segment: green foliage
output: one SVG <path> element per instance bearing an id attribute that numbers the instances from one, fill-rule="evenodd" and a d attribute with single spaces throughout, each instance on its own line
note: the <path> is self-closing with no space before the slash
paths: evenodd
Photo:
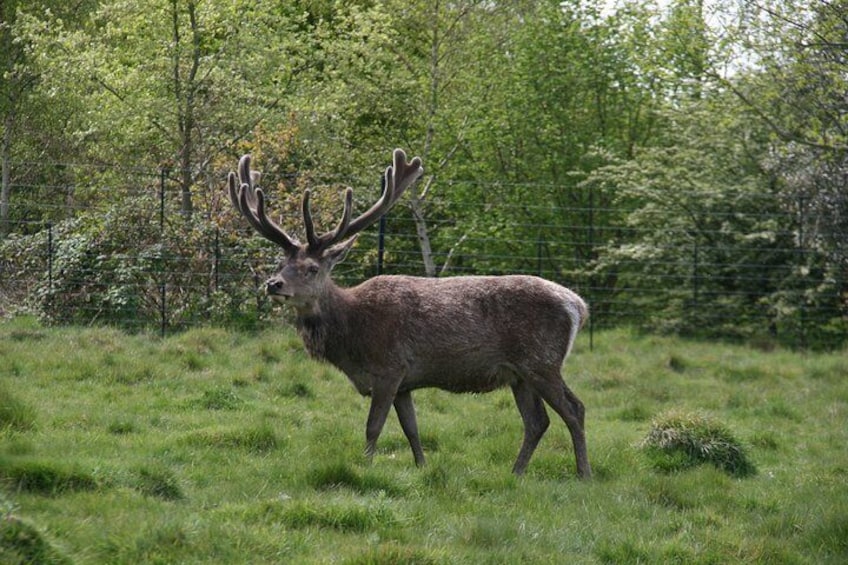
<path id="1" fill-rule="evenodd" d="M 391 148 L 401 145 L 424 158 L 427 174 L 415 192 L 413 216 L 401 205 L 389 217 L 388 273 L 535 273 L 591 293 L 596 322 L 627 322 L 654 330 L 813 346 L 838 344 L 845 336 L 845 111 L 845 61 L 838 56 L 845 28 L 839 5 L 784 0 L 739 8 L 693 1 L 608 3 L 597 0 L 495 3 L 411 1 L 250 3 L 121 0 L 75 4 L 74 10 L 36 2 L 4 4 L 9 24 L 3 27 L 3 162 L 8 174 L 0 208 L 7 203 L 10 234 L 0 244 L 0 310 L 37 312 L 58 323 L 102 322 L 134 328 L 177 328 L 208 321 L 255 330 L 268 307 L 256 293 L 275 255 L 234 222 L 221 188 L 240 153 L 252 152 L 263 171 L 263 185 L 286 226 L 298 225 L 298 194 L 311 186 L 320 225 L 331 225 L 339 208 L 337 188 L 354 185 L 359 210 L 375 199 L 379 173 Z M 373 250 L 352 257 L 338 272 L 343 280 L 358 281 L 374 273 L 374 251 L 366 233 L 359 247 Z M 57 245 L 53 285 L 47 279 L 46 222 L 53 222 Z M 156 176 L 167 184 L 166 220 L 158 230 Z"/>
<path id="2" fill-rule="evenodd" d="M 184 218 L 171 215 L 167 224 L 161 226 L 158 217 L 159 203 L 155 197 L 143 195 L 134 199 L 118 199 L 103 210 L 92 211 L 76 219 L 61 222 L 30 236 L 10 238 L 0 243 L 0 254 L 4 267 L 0 273 L 0 287 L 9 286 L 11 292 L 3 297 L 0 308 L 8 307 L 10 313 L 26 309 L 27 304 L 49 322 L 63 324 L 86 324 L 92 321 L 137 330 L 160 327 L 179 328 L 206 321 L 248 329 L 257 327 L 262 313 L 251 271 L 273 260 L 276 252 L 255 238 L 241 239 L 233 228 L 224 235 L 216 224 L 205 220 L 186 222 Z"/>
<path id="3" fill-rule="evenodd" d="M 827 318 L 804 319 L 809 310 L 838 312 L 839 285 L 826 266 L 830 261 L 812 248 L 799 248 L 796 235 L 803 230 L 804 218 L 796 213 L 797 206 L 760 167 L 769 149 L 766 131 L 734 113 L 739 103 L 730 97 L 712 99 L 713 108 L 705 111 L 706 102 L 686 103 L 681 110 L 664 115 L 675 126 L 657 146 L 642 149 L 630 161 L 613 158 L 587 176 L 583 187 L 610 196 L 628 229 L 615 232 L 601 230 L 597 238 L 603 242 L 593 276 L 602 290 L 595 298 L 595 311 L 608 312 L 615 320 L 629 319 L 635 324 L 654 330 L 741 339 L 770 338 L 786 344 L 821 345 L 833 342 L 840 322 L 828 323 Z M 625 312 L 617 313 L 613 303 L 626 304 Z M 726 118 L 714 119 L 723 108 Z"/>
<path id="4" fill-rule="evenodd" d="M 731 475 L 739 477 L 749 476 L 756 473 L 756 468 L 747 455 L 746 450 L 726 427 L 714 420 L 700 414 L 672 411 L 661 416 L 654 420 L 650 430 L 641 445 L 657 469 L 670 472 L 685 469 L 704 463 L 709 463 Z"/>

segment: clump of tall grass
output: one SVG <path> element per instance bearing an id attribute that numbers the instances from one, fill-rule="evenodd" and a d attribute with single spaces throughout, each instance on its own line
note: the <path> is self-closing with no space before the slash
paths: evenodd
<path id="1" fill-rule="evenodd" d="M 373 471 L 369 471 L 365 473 L 360 473 L 349 464 L 341 462 L 333 462 L 314 467 L 309 471 L 308 485 L 318 490 L 326 490 L 340 488 L 346 488 L 358 493 L 365 494 L 372 492 L 383 492 L 390 496 L 399 496 L 403 494 L 403 489 L 393 481 L 387 479 Z"/>
<path id="2" fill-rule="evenodd" d="M 212 389 L 204 391 L 201 398 L 197 399 L 195 403 L 196 405 L 209 410 L 234 410 L 239 408 L 243 404 L 241 399 L 231 388 L 225 387 L 217 387 Z"/>
<path id="3" fill-rule="evenodd" d="M 184 499 L 185 496 L 179 484 L 177 477 L 168 469 L 160 467 L 140 467 L 135 471 L 133 485 L 139 492 L 147 496 L 173 501 Z"/>
<path id="4" fill-rule="evenodd" d="M 35 411 L 28 405 L 21 401 L 7 389 L 5 385 L 0 382 L 0 429 L 7 428 L 18 431 L 26 431 L 35 427 Z"/>
<path id="5" fill-rule="evenodd" d="M 231 428 L 214 427 L 193 432 L 185 436 L 182 441 L 187 445 L 213 447 L 227 449 L 243 449 L 256 453 L 265 453 L 275 450 L 283 443 L 271 426 L 264 424 L 256 426 L 250 426 L 242 428 L 231 427 Z"/>
<path id="6" fill-rule="evenodd" d="M 647 455 L 655 468 L 669 473 L 707 463 L 711 464 L 732 476 L 743 477 L 755 474 L 757 469 L 747 456 L 745 448 L 724 425 L 702 414 L 672 411 L 655 418 L 647 436 L 639 445 Z"/>
<path id="7" fill-rule="evenodd" d="M 344 565 L 393 565 L 399 563 L 403 563 L 407 565 L 433 565 L 450 561 L 444 555 L 425 549 L 405 546 L 395 542 L 386 542 L 374 547 L 371 547 L 364 553 L 344 561 Z"/>
<path id="8" fill-rule="evenodd" d="M 0 563 L 32 563 L 71 564 L 70 560 L 59 552 L 41 533 L 38 529 L 27 521 L 12 514 L 0 515 Z"/>
<path id="9" fill-rule="evenodd" d="M 391 526 L 397 522 L 395 515 L 385 500 L 379 499 L 368 502 L 349 500 L 339 500 L 331 501 L 319 499 L 287 500 L 266 501 L 249 514 L 248 520 L 257 519 L 261 521 L 276 522 L 292 529 L 323 528 L 344 532 L 368 532 Z"/>
<path id="10" fill-rule="evenodd" d="M 100 485 L 93 475 L 76 467 L 52 461 L 22 461 L 10 460 L 3 458 L 0 462 L 0 484 L 14 491 L 35 493 L 50 496 L 58 495 L 70 492 L 91 491 L 97 490 Z"/>

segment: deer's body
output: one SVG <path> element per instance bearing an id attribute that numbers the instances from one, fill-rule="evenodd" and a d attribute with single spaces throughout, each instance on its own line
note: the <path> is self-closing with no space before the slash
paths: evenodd
<path id="1" fill-rule="evenodd" d="M 454 392 L 486 392 L 513 384 L 525 374 L 560 367 L 580 326 L 587 315 L 586 306 L 576 294 L 565 288 L 540 278 L 528 276 L 430 278 L 402 276 L 378 276 L 350 289 L 329 286 L 326 296 L 312 308 L 303 309 L 298 315 L 297 327 L 311 356 L 331 362 L 347 375 L 361 395 L 369 395 L 377 380 L 398 381 L 398 391 L 411 391 L 419 388 L 434 387 Z M 516 327 L 515 311 L 524 312 L 532 322 Z"/>
<path id="2" fill-rule="evenodd" d="M 404 191 L 424 172 L 418 159 L 407 161 L 403 151 L 395 150 L 393 165 L 386 170 L 382 197 L 368 211 L 351 220 L 352 192 L 347 189 L 342 219 L 334 230 L 317 236 L 309 209 L 309 191 L 304 194 L 303 211 L 307 242 L 303 245 L 276 225 L 265 213 L 263 191 L 255 187 L 248 156 L 241 158 L 238 176 L 229 174 L 229 192 L 233 204 L 259 233 L 284 248 L 286 256 L 277 272 L 267 281 L 266 290 L 273 299 L 290 304 L 297 311 L 296 325 L 311 356 L 333 363 L 348 376 L 360 394 L 372 398 L 366 428 L 366 452 L 371 458 L 389 412 L 394 407 L 417 464 L 425 463 L 411 393 L 418 388 L 434 387 L 454 392 L 486 392 L 509 385 L 524 423 L 524 439 L 512 471 L 521 475 L 550 422 L 544 404 L 550 405 L 565 422 L 572 437 L 579 476 L 588 478 L 591 474 L 585 443 L 583 405 L 564 383 L 560 369 L 589 313 L 583 300 L 571 290 L 537 277 L 516 275 L 496 277 L 472 276 L 436 279 L 405 276 L 378 276 L 349 289 L 336 286 L 329 273 L 351 248 L 358 233 L 388 211 Z"/>

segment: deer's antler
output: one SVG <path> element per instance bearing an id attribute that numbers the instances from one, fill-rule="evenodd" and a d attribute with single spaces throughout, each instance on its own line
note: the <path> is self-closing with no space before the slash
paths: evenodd
<path id="1" fill-rule="evenodd" d="M 393 153 L 393 164 L 387 167 L 382 178 L 382 185 L 381 196 L 374 205 L 355 219 L 351 220 L 352 200 L 352 189 L 348 188 L 345 192 L 344 208 L 341 220 L 334 230 L 320 236 L 316 236 L 309 206 L 310 191 L 305 191 L 303 199 L 303 214 L 308 244 L 310 251 L 320 251 L 347 237 L 351 237 L 374 223 L 392 207 L 399 199 L 405 190 L 415 182 L 424 172 L 420 158 L 416 157 L 408 162 L 406 154 L 402 149 L 395 149 Z"/>
<path id="2" fill-rule="evenodd" d="M 288 235 L 283 229 L 267 216 L 263 190 L 255 185 L 255 181 L 259 179 L 259 173 L 250 170 L 250 155 L 246 154 L 240 159 L 238 169 L 238 181 L 235 173 L 230 172 L 228 176 L 229 194 L 231 201 L 234 206 L 262 236 L 284 248 L 286 252 L 293 252 L 299 248 L 300 244 L 296 239 Z"/>
<path id="3" fill-rule="evenodd" d="M 335 229 L 320 235 L 316 234 L 310 208 L 310 190 L 305 190 L 302 201 L 302 210 L 307 242 L 307 250 L 311 253 L 318 253 L 345 238 L 352 237 L 374 223 L 396 203 L 406 189 L 424 173 L 420 158 L 416 157 L 409 161 L 404 151 L 397 148 L 393 153 L 393 164 L 387 167 L 383 176 L 381 196 L 373 206 L 351 221 L 353 197 L 353 191 L 349 187 L 344 194 L 344 207 L 341 219 Z M 266 215 L 264 201 L 264 192 L 254 184 L 259 174 L 250 170 L 250 155 L 245 155 L 240 159 L 237 182 L 235 173 L 229 173 L 229 192 L 231 201 L 235 207 L 262 236 L 281 246 L 288 252 L 292 252 L 302 247 L 297 239 L 290 236 L 279 226 Z"/>

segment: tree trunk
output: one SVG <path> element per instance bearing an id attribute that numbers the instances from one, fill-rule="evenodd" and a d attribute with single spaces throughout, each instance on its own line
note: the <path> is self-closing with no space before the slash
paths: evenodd
<path id="1" fill-rule="evenodd" d="M 434 121 L 438 109 L 441 68 L 439 62 L 440 38 L 440 2 L 435 2 L 433 9 L 433 23 L 431 49 L 430 72 L 430 89 L 429 106 L 427 110 L 427 128 L 422 158 L 425 164 L 428 162 L 434 134 Z M 426 277 L 436 277 L 437 273 L 428 231 L 425 213 L 424 199 L 434 178 L 432 173 L 428 178 L 425 188 L 419 192 L 413 192 L 410 199 L 410 204 L 415 225 Z"/>
<path id="2" fill-rule="evenodd" d="M 428 277 L 437 277 L 437 273 L 428 232 L 425 216 L 425 207 L 422 198 L 414 190 L 411 194 L 410 203 L 413 217 L 415 222 L 416 230 L 424 266 L 425 274 Z"/>
<path id="3" fill-rule="evenodd" d="M 178 109 L 178 128 L 180 136 L 179 164 L 180 170 L 181 212 L 188 219 L 193 213 L 192 188 L 194 177 L 192 170 L 192 160 L 194 155 L 195 99 L 197 74 L 200 62 L 200 32 L 198 27 L 195 1 L 189 1 L 187 7 L 189 19 L 191 38 L 190 55 L 191 63 L 187 77 L 183 78 L 181 70 L 181 58 L 182 48 L 177 0 L 172 0 L 171 4 L 173 23 L 173 40 L 174 44 L 173 73 L 175 101 Z"/>

